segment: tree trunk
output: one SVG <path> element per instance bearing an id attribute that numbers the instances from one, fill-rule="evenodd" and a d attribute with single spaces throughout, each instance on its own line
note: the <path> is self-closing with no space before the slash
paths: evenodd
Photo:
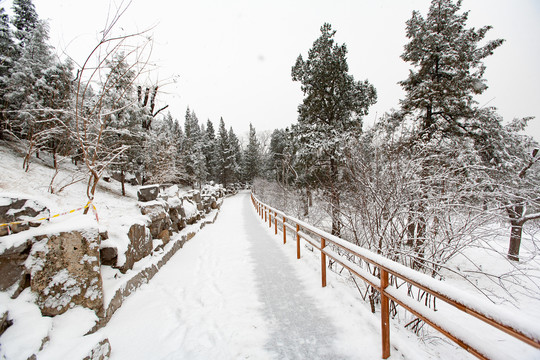
<path id="1" fill-rule="evenodd" d="M 515 261 L 519 261 L 519 254 L 522 236 L 522 232 L 523 222 L 519 219 L 523 216 L 524 206 L 522 205 L 513 205 L 506 208 L 510 219 L 511 229 L 509 244 L 509 247 L 507 256 L 509 260 Z"/>
<path id="2" fill-rule="evenodd" d="M 124 196 L 126 195 L 125 190 L 125 173 L 123 169 L 122 168 L 120 174 L 121 180 L 122 196 Z"/>
<path id="3" fill-rule="evenodd" d="M 53 147 L 52 150 L 53 154 L 52 152 L 53 158 L 53 165 L 55 170 L 58 171 L 58 167 L 57 154 L 56 147 Z"/>
<path id="4" fill-rule="evenodd" d="M 421 215 L 417 221 L 415 245 L 414 246 L 414 253 L 416 256 L 413 262 L 413 269 L 417 269 L 417 270 L 421 269 L 424 265 L 424 256 L 425 250 L 424 245 L 427 231 L 427 227 L 426 220 L 424 216 L 424 209 L 422 208 L 420 213 Z"/>
<path id="5" fill-rule="evenodd" d="M 522 227 L 519 223 L 511 222 L 512 227 L 511 230 L 509 246 L 508 253 L 508 259 L 514 261 L 519 261 L 519 254 L 522 235 Z"/>
<path id="6" fill-rule="evenodd" d="M 407 233 L 406 231 L 407 236 L 407 240 L 406 245 L 411 247 L 414 245 L 415 231 L 416 227 L 416 223 L 414 220 L 413 212 L 414 210 L 412 205 L 410 205 L 409 210 L 407 217 Z"/>
<path id="7" fill-rule="evenodd" d="M 309 215 L 309 202 L 308 191 L 306 187 L 302 192 L 302 196 L 303 212 L 303 216 L 306 217 Z"/>
<path id="8" fill-rule="evenodd" d="M 341 227 L 340 214 L 340 196 L 339 189 L 337 189 L 336 184 L 338 177 L 337 165 L 335 164 L 335 160 L 331 158 L 330 163 L 330 168 L 331 176 L 330 180 L 331 192 L 331 199 L 330 203 L 331 207 L 332 227 L 331 235 L 340 236 Z"/>

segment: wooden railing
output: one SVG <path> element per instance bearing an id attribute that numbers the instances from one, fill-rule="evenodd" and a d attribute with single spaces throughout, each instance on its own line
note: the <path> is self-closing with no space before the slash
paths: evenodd
<path id="1" fill-rule="evenodd" d="M 535 348 L 540 350 L 540 325 L 531 320 L 525 319 L 522 313 L 504 309 L 482 298 L 476 297 L 391 260 L 330 234 L 267 205 L 258 200 L 256 196 L 251 194 L 252 202 L 259 215 L 278 235 L 278 228 L 283 234 L 283 243 L 287 242 L 287 230 L 295 234 L 297 258 L 300 259 L 301 254 L 300 239 L 304 240 L 321 252 L 321 284 L 326 287 L 327 256 L 370 285 L 380 293 L 381 315 L 382 358 L 387 359 L 390 355 L 390 299 L 400 305 L 469 352 L 481 359 L 490 359 L 490 354 L 485 348 L 481 349 L 457 328 L 453 328 L 444 323 L 444 319 L 439 316 L 432 310 L 415 301 L 397 288 L 389 286 L 389 274 L 451 305 L 456 309 L 510 335 Z M 329 244 L 349 255 L 353 255 L 379 269 L 378 277 L 331 249 Z"/>

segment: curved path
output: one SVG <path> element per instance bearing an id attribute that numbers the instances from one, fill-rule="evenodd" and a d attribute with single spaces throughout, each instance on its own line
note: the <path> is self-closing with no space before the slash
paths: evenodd
<path id="1" fill-rule="evenodd" d="M 351 294 L 350 287 L 339 284 L 322 289 L 319 283 L 318 258 L 306 255 L 306 261 L 297 261 L 294 257 L 294 244 L 283 245 L 280 238 L 261 222 L 251 204 L 248 192 L 226 199 L 215 223 L 204 228 L 175 255 L 152 280 L 129 297 L 115 314 L 107 326 L 99 331 L 109 338 L 112 347 L 111 360 L 139 359 L 380 359 L 380 343 L 378 318 L 369 313 Z M 394 349 L 391 358 L 402 358 L 403 354 Z"/>

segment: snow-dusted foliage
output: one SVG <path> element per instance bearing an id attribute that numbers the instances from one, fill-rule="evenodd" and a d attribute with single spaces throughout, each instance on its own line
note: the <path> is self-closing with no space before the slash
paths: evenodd
<path id="1" fill-rule="evenodd" d="M 344 180 L 341 173 L 343 165 L 343 153 L 350 141 L 356 139 L 362 131 L 362 116 L 367 115 L 369 106 L 376 102 L 376 90 L 368 81 L 355 81 L 353 76 L 348 73 L 348 65 L 346 59 L 347 49 L 345 45 L 334 44 L 335 33 L 330 24 L 324 24 L 321 28 L 321 35 L 313 44 L 305 61 L 300 54 L 292 70 L 292 79 L 301 83 L 305 98 L 299 108 L 298 124 L 293 129 L 298 149 L 297 155 L 304 172 L 306 185 L 324 188 L 328 194 L 332 208 L 332 234 L 339 234 L 341 226 L 339 215 L 340 209 L 340 186 Z"/>

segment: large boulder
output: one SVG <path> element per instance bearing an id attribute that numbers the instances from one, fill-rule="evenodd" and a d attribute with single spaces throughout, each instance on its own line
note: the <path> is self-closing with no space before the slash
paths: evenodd
<path id="1" fill-rule="evenodd" d="M 9 197 L 0 197 L 0 224 L 22 221 L 38 218 L 47 218 L 51 215 L 49 209 L 35 200 L 29 199 L 20 199 Z M 28 223 L 10 224 L 8 233 L 8 226 L 0 226 L 0 236 L 6 235 L 9 233 L 16 233 L 27 229 L 31 226 L 39 226 L 41 222 L 32 222 Z"/>
<path id="2" fill-rule="evenodd" d="M 143 186 L 139 188 L 137 193 L 138 199 L 139 201 L 143 202 L 147 202 L 152 201 L 157 199 L 159 192 L 159 185 L 146 185 L 148 186 Z"/>
<path id="3" fill-rule="evenodd" d="M 200 216 L 196 203 L 190 200 L 184 198 L 183 202 L 183 206 L 186 222 L 189 225 L 193 224 L 200 220 Z"/>
<path id="4" fill-rule="evenodd" d="M 128 270 L 133 268 L 134 263 L 151 254 L 152 250 L 152 238 L 149 231 L 145 225 L 136 223 L 130 226 L 128 233 L 129 242 L 127 250 L 125 254 L 125 262 L 119 267 L 120 271 L 124 273 Z"/>
<path id="5" fill-rule="evenodd" d="M 181 230 L 186 227 L 185 212 L 183 206 L 183 202 L 178 196 L 174 195 L 175 196 L 171 196 L 167 199 L 167 203 L 169 210 L 169 216 L 171 223 L 170 231 L 177 232 Z"/>
<path id="6" fill-rule="evenodd" d="M 21 244 L 7 249 L 0 255 L 0 291 L 4 291 L 13 285 L 20 282 L 25 272 L 25 262 L 29 255 L 33 243 L 33 239 L 29 239 Z"/>
<path id="7" fill-rule="evenodd" d="M 151 222 L 149 226 L 150 232 L 153 238 L 158 238 L 160 233 L 164 230 L 170 228 L 171 224 L 170 217 L 168 211 L 169 210 L 167 204 L 164 202 L 153 202 L 149 204 L 139 204 L 142 214 L 149 216 Z"/>
<path id="8" fill-rule="evenodd" d="M 48 316 L 58 315 L 77 305 L 94 310 L 100 315 L 103 311 L 103 292 L 99 258 L 99 236 L 97 228 L 86 228 L 49 235 L 34 244 L 25 265 L 30 276 L 30 289 L 37 294 L 37 303 L 43 315 Z"/>

